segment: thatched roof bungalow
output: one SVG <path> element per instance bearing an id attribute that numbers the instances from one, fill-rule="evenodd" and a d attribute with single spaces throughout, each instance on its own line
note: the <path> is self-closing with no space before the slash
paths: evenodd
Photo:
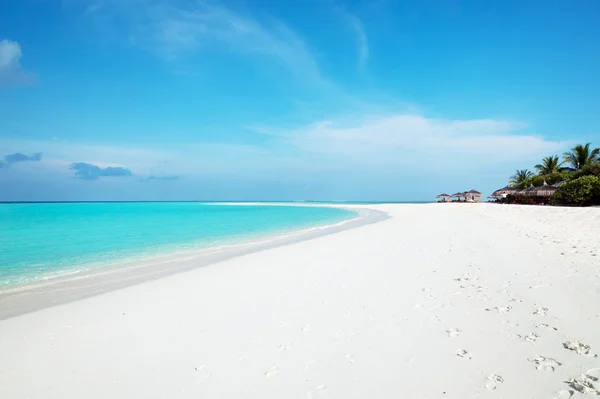
<path id="1" fill-rule="evenodd" d="M 507 196 L 507 195 L 514 194 L 518 191 L 518 189 L 509 185 L 503 188 L 494 191 L 490 197 L 494 198 L 503 198 Z"/>
<path id="2" fill-rule="evenodd" d="M 436 199 L 441 199 L 441 202 L 446 202 L 450 200 L 451 196 L 445 193 L 443 193 L 437 196 L 436 195 Z"/>
<path id="3" fill-rule="evenodd" d="M 557 189 L 558 188 L 551 185 L 549 185 L 544 181 L 543 185 L 542 186 L 534 187 L 530 192 L 531 196 L 548 198 L 552 196 Z"/>

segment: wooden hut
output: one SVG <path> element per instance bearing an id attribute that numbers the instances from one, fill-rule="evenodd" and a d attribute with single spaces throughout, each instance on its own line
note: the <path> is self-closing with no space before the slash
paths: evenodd
<path id="1" fill-rule="evenodd" d="M 558 188 L 551 185 L 549 185 L 544 181 L 542 186 L 536 187 L 535 187 L 531 191 L 531 195 L 536 197 L 540 197 L 547 198 L 551 197 L 557 189 Z"/>
<path id="2" fill-rule="evenodd" d="M 481 199 L 482 195 L 482 193 L 476 190 L 473 189 L 465 193 L 465 197 L 474 201 L 478 201 Z"/>
<path id="3" fill-rule="evenodd" d="M 457 199 L 459 202 L 464 195 L 464 193 L 460 192 L 456 193 L 455 192 L 452 196 L 451 194 L 451 198 L 457 198 Z"/>
<path id="4" fill-rule="evenodd" d="M 443 193 L 437 196 L 436 195 L 436 199 L 439 199 L 438 203 L 439 202 L 448 202 L 450 200 L 451 196 L 445 193 Z"/>
<path id="5" fill-rule="evenodd" d="M 507 195 L 514 194 L 518 191 L 518 189 L 514 187 L 510 186 L 506 186 L 506 187 L 494 191 L 490 197 L 494 198 L 505 198 Z"/>

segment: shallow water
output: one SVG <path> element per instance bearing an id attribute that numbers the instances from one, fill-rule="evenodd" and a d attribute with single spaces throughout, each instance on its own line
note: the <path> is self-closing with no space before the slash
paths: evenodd
<path id="1" fill-rule="evenodd" d="M 117 263 L 125 259 L 150 257 L 173 251 L 201 249 L 340 222 L 355 217 L 355 213 L 347 210 L 325 207 L 277 206 L 268 205 L 252 206 L 167 202 L 155 203 L 49 203 L 27 204 L 0 204 L 0 286 L 24 283 Z"/>

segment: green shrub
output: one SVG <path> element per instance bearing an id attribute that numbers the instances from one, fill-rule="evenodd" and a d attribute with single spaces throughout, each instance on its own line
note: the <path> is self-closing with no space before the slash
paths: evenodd
<path id="1" fill-rule="evenodd" d="M 587 175 L 567 182 L 557 189 L 552 198 L 552 205 L 577 205 L 581 206 L 592 205 L 600 205 L 600 176 Z"/>
<path id="2" fill-rule="evenodd" d="M 544 181 L 549 185 L 551 185 L 567 179 L 568 177 L 567 173 L 552 173 L 554 174 L 550 174 L 538 176 L 532 178 L 531 183 L 535 186 L 542 186 L 544 182 Z"/>
<path id="3" fill-rule="evenodd" d="M 572 173 L 571 176 L 572 179 L 576 179 L 580 177 L 592 175 L 590 176 L 600 176 L 600 164 L 596 163 L 594 164 L 585 165 L 581 170 Z"/>

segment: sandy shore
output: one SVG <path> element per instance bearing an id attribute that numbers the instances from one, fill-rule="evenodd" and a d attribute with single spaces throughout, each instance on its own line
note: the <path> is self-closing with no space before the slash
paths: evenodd
<path id="1" fill-rule="evenodd" d="M 390 213 L 387 220 L 242 256 L 203 267 L 0 321 L 0 398 L 468 398 L 585 398 L 600 386 L 600 358 L 600 288 L 600 210 L 472 204 L 437 204 L 433 205 L 381 205 L 368 207 Z"/>

